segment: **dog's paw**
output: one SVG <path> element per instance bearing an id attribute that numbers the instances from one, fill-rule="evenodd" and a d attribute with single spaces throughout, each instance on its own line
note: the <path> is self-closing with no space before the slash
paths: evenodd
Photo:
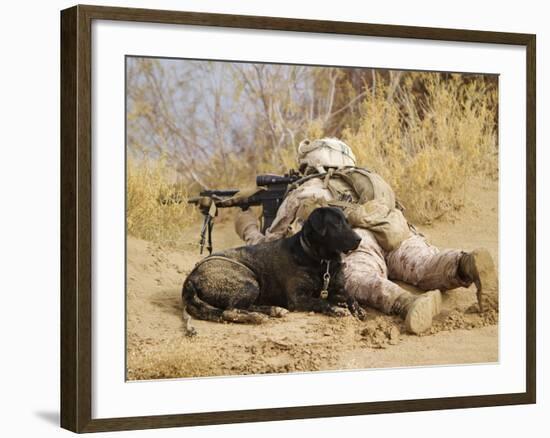
<path id="1" fill-rule="evenodd" d="M 286 309 L 282 307 L 274 306 L 273 306 L 271 310 L 270 316 L 278 318 L 281 318 L 285 316 L 289 313 L 289 310 Z"/>
<path id="2" fill-rule="evenodd" d="M 343 317 L 350 316 L 350 311 L 346 308 L 335 306 L 330 306 L 326 313 L 327 314 L 333 317 Z"/>
<path id="3" fill-rule="evenodd" d="M 222 319 L 227 322 L 243 323 L 248 324 L 261 324 L 267 321 L 268 316 L 257 312 L 250 312 L 245 310 L 237 309 L 227 309 L 222 314 Z"/>

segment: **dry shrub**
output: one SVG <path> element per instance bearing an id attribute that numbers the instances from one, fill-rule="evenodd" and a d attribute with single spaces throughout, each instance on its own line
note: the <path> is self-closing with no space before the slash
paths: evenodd
<path id="1" fill-rule="evenodd" d="M 164 159 L 160 158 L 156 160 L 149 159 L 137 160 L 129 159 L 127 166 L 127 196 L 126 213 L 128 234 L 142 239 L 171 244 L 176 242 L 185 228 L 196 219 L 197 214 L 194 207 L 187 203 L 188 196 L 186 184 L 178 183 L 174 171 L 167 166 Z"/>
<path id="2" fill-rule="evenodd" d="M 343 138 L 355 151 L 359 164 L 371 169 L 382 175 L 393 187 L 399 199 L 406 208 L 407 217 L 414 222 L 427 223 L 459 208 L 464 204 L 464 185 L 472 175 L 481 175 L 496 178 L 498 174 L 498 149 L 496 129 L 497 119 L 497 87 L 490 87 L 481 76 L 450 75 L 444 79 L 440 73 L 411 73 L 396 87 L 380 78 L 365 97 L 360 109 L 360 122 L 357 128 L 344 130 Z"/>
<path id="3" fill-rule="evenodd" d="M 298 117 L 305 109 L 304 102 L 293 102 L 292 98 L 305 98 L 274 90 L 264 97 L 276 108 L 284 108 L 285 118 L 275 110 L 263 114 L 262 110 L 250 105 L 253 117 L 240 119 L 242 125 L 220 127 L 219 138 L 226 139 L 190 148 L 204 133 L 206 124 L 192 123 L 193 130 L 175 139 L 162 130 L 171 130 L 173 114 L 165 122 L 159 109 L 152 116 L 137 104 L 142 101 L 134 96 L 134 105 L 155 122 L 147 132 L 164 132 L 153 139 L 156 146 L 154 154 L 148 155 L 136 142 L 146 137 L 146 133 L 131 136 L 128 148 L 135 160 L 128 165 L 128 231 L 135 236 L 150 240 L 173 241 L 182 229 L 200 217 L 197 210 L 184 202 L 159 204 L 158 198 L 196 196 L 201 189 L 236 189 L 248 187 L 255 183 L 255 176 L 262 173 L 282 174 L 296 167 L 296 145 L 302 138 L 340 137 L 354 149 L 360 165 L 378 172 L 391 184 L 405 208 L 408 219 L 416 223 L 428 223 L 457 210 L 464 204 L 465 185 L 471 176 L 496 178 L 498 174 L 498 147 L 497 130 L 498 92 L 496 78 L 480 75 L 388 71 L 376 72 L 369 70 L 351 75 L 348 81 L 343 73 L 334 97 L 343 101 L 331 110 L 346 117 L 329 121 L 322 117 L 326 110 L 310 117 Z M 272 116 L 275 132 L 292 132 L 290 138 L 274 136 L 264 120 Z M 233 217 L 234 211 L 221 211 L 217 221 Z M 166 159 L 151 161 L 145 157 L 157 154 L 165 154 Z M 176 171 L 184 183 L 173 191 Z M 314 108 L 326 99 L 319 93 Z M 219 109 L 226 118 L 232 107 Z M 349 112 L 339 113 L 340 109 L 349 107 Z M 192 150 L 203 153 L 191 156 Z M 182 116 L 176 120 L 188 120 Z"/>

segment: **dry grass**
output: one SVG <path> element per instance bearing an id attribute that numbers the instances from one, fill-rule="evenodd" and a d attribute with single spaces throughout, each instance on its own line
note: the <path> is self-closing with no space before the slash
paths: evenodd
<path id="1" fill-rule="evenodd" d="M 432 222 L 444 216 L 454 215 L 465 203 L 464 187 L 469 177 L 480 176 L 494 179 L 498 177 L 498 140 L 497 135 L 498 89 L 481 76 L 451 75 L 422 72 L 405 72 L 397 82 L 380 75 L 369 85 L 360 106 L 339 136 L 355 150 L 359 165 L 369 168 L 380 174 L 390 183 L 406 210 L 406 217 L 414 223 L 423 224 Z M 196 196 L 197 181 L 183 181 L 179 184 L 173 184 L 178 179 L 167 159 L 140 159 L 128 163 L 128 198 L 127 209 L 128 233 L 142 239 L 165 242 L 176 242 L 183 229 L 199 217 L 198 211 L 186 203 L 189 189 Z M 254 176 L 260 173 L 283 173 L 296 166 L 295 145 L 285 144 L 273 153 L 267 150 L 264 154 L 239 153 L 229 150 L 216 150 L 207 162 L 193 162 L 194 173 L 201 176 L 202 184 L 216 189 L 247 187 L 254 183 Z M 302 135 L 314 139 L 326 135 L 320 122 L 315 120 L 301 128 Z M 182 201 L 163 203 L 158 201 L 170 197 Z M 220 220 L 232 216 L 231 212 L 222 212 Z"/>
<path id="2" fill-rule="evenodd" d="M 186 202 L 188 198 L 186 184 L 182 183 L 176 183 L 176 175 L 166 164 L 163 158 L 156 160 L 143 160 L 138 162 L 129 158 L 127 166 L 127 203 L 126 207 L 127 219 L 127 230 L 129 234 L 138 238 L 169 244 L 175 243 L 183 230 L 197 218 L 198 214 L 193 207 Z"/>
<path id="3" fill-rule="evenodd" d="M 342 138 L 355 150 L 360 165 L 370 168 L 381 174 L 392 186 L 401 202 L 405 205 L 407 217 L 413 222 L 428 223 L 446 214 L 460 209 L 464 202 L 464 186 L 469 177 L 476 175 L 488 176 L 495 179 L 498 175 L 498 148 L 496 132 L 497 102 L 497 89 L 488 89 L 484 81 L 475 78 L 465 81 L 463 75 L 454 75 L 444 80 L 438 73 L 412 73 L 395 89 L 382 81 L 367 95 L 361 107 L 361 119 L 357 129 L 346 129 Z M 421 93 L 414 92 L 420 86 L 425 91 Z"/>

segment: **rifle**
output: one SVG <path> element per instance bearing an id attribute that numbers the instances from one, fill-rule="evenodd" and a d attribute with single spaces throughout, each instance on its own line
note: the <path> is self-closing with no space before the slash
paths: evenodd
<path id="1" fill-rule="evenodd" d="M 212 252 L 212 232 L 214 224 L 213 219 L 217 214 L 217 209 L 222 208 L 240 207 L 243 211 L 252 206 L 262 206 L 262 234 L 270 227 L 285 196 L 289 185 L 300 179 L 301 175 L 295 171 L 292 170 L 283 176 L 268 174 L 264 174 L 256 176 L 256 187 L 248 190 L 207 190 L 201 191 L 198 197 L 190 198 L 187 202 L 198 206 L 204 216 L 200 237 L 200 253 L 202 254 L 206 238 L 206 234 L 208 234 L 208 243 L 207 248 L 210 255 Z"/>

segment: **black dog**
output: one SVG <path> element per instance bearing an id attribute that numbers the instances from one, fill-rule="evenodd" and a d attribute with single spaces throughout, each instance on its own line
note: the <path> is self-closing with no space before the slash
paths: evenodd
<path id="1" fill-rule="evenodd" d="M 292 237 L 271 242 L 231 249 L 216 253 L 202 260 L 185 280 L 182 292 L 184 303 L 184 318 L 187 323 L 188 334 L 194 334 L 189 315 L 199 319 L 221 322 L 226 321 L 258 324 L 265 320 L 266 316 L 283 316 L 288 310 L 320 312 L 340 317 L 349 313 L 339 305 L 345 304 L 352 313 L 362 319 L 365 313 L 354 299 L 347 297 L 344 292 L 341 265 L 341 254 L 356 249 L 362 239 L 351 228 L 341 210 L 337 208 L 324 207 L 314 210 L 306 221 L 301 231 Z"/>

